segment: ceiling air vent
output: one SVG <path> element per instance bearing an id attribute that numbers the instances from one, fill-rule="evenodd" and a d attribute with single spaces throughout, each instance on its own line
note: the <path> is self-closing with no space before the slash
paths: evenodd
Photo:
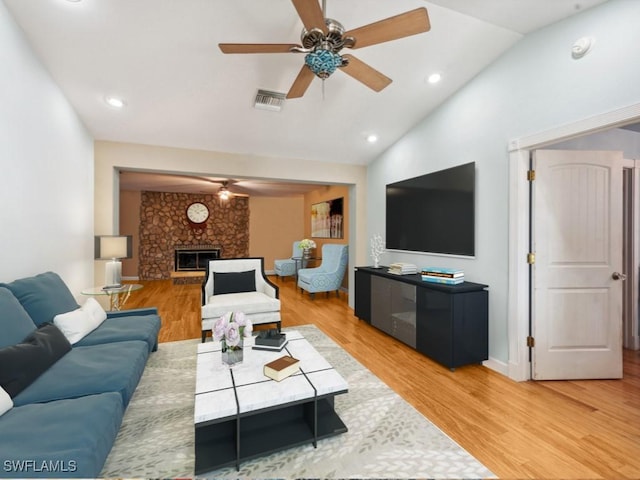
<path id="1" fill-rule="evenodd" d="M 259 89 L 256 96 L 255 100 L 254 107 L 258 109 L 273 111 L 280 111 L 286 97 L 285 93 L 276 92 L 264 90 Z"/>

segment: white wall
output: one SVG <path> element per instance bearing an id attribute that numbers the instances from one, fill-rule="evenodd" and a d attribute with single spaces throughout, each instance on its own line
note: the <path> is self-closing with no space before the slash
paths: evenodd
<path id="1" fill-rule="evenodd" d="M 625 159 L 640 159 L 640 133 L 633 131 L 622 129 L 612 129 L 602 132 L 600 132 L 555 144 L 545 149 L 588 150 L 613 150 L 618 151 L 622 150 Z"/>
<path id="2" fill-rule="evenodd" d="M 0 2 L 0 266 L 0 280 L 5 282 L 50 270 L 59 273 L 75 295 L 79 296 L 80 289 L 93 285 L 93 141 L 59 89 L 33 52 L 2 2 Z"/>
<path id="3" fill-rule="evenodd" d="M 406 261 L 422 266 L 427 264 L 460 267 L 464 269 L 468 280 L 489 284 L 489 355 L 492 360 L 506 365 L 509 356 L 507 311 L 508 295 L 508 229 L 509 195 L 508 172 L 509 166 L 508 141 L 640 102 L 640 64 L 638 60 L 640 0 L 612 0 L 597 8 L 585 11 L 565 21 L 528 35 L 505 54 L 371 164 L 368 173 L 368 235 L 384 232 L 385 184 L 471 161 L 476 161 L 476 259 L 463 259 L 404 253 L 386 253 L 383 262 Z M 584 35 L 594 35 L 597 41 L 595 48 L 581 60 L 571 59 L 571 45 Z"/>

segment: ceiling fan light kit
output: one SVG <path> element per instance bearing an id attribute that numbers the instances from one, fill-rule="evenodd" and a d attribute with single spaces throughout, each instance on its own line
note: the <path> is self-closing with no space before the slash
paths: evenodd
<path id="1" fill-rule="evenodd" d="M 255 53 L 305 53 L 305 61 L 288 93 L 286 99 L 302 97 L 315 76 L 325 80 L 339 69 L 378 93 L 393 81 L 365 63 L 350 55 L 340 55 L 343 48 L 356 49 L 430 31 L 430 24 L 426 8 L 421 7 L 347 32 L 339 21 L 325 17 L 324 4 L 322 9 L 317 0 L 291 0 L 304 26 L 301 36 L 301 45 L 289 44 L 218 44 L 221 51 L 226 54 Z"/>

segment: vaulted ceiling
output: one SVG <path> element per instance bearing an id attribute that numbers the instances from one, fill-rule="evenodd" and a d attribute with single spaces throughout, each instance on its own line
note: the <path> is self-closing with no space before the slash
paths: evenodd
<path id="1" fill-rule="evenodd" d="M 302 98 L 285 101 L 280 112 L 256 109 L 253 104 L 258 89 L 287 93 L 304 61 L 303 53 L 224 55 L 217 43 L 299 43 L 302 23 L 290 0 L 2 0 L 55 80 L 95 139 L 278 157 L 361 164 L 367 164 L 526 34 L 607 0 L 326 0 L 326 16 L 339 20 L 348 30 L 420 7 L 427 7 L 431 24 L 429 32 L 349 52 L 392 79 L 392 83 L 378 94 L 339 70 L 323 82 L 316 78 Z M 107 96 L 123 97 L 125 108 L 116 109 L 104 103 Z M 441 73 L 442 81 L 432 85 L 425 79 L 433 73 Z M 376 143 L 366 142 L 371 133 L 379 137 Z"/>

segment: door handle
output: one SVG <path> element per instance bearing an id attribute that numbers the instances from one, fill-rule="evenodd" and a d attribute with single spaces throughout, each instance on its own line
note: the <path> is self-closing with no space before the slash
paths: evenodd
<path id="1" fill-rule="evenodd" d="M 614 280 L 626 280 L 626 275 L 618 272 L 613 272 L 612 276 L 610 277 Z"/>

